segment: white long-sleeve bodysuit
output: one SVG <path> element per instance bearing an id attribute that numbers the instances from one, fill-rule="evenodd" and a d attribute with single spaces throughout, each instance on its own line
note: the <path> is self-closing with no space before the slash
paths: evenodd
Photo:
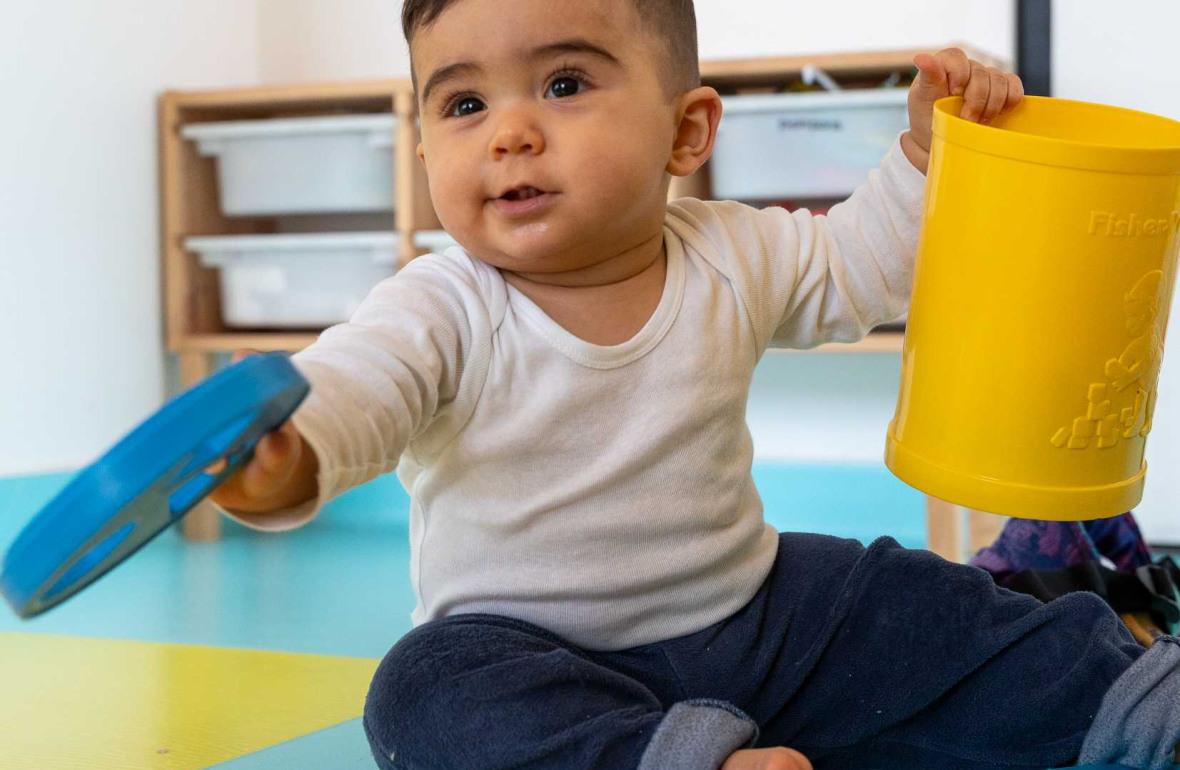
<path id="1" fill-rule="evenodd" d="M 744 417 L 754 366 L 771 343 L 800 348 L 862 338 L 873 326 L 900 316 L 908 301 L 925 181 L 895 142 L 879 169 L 847 200 L 823 215 L 686 199 L 669 204 L 665 221 L 666 284 L 657 310 L 636 337 L 615 347 L 594 346 L 566 332 L 492 268 L 457 248 L 418 259 L 374 289 L 349 322 L 328 329 L 315 344 L 293 358 L 314 388 L 294 420 L 319 459 L 319 499 L 290 510 L 261 515 L 231 514 L 250 527 L 279 531 L 304 524 L 333 496 L 395 468 L 410 496 L 411 580 L 418 599 L 414 624 L 456 613 L 483 612 L 508 615 L 540 625 L 587 649 L 617 650 L 691 633 L 729 616 L 751 599 L 770 570 L 778 546 L 751 477 L 752 441 Z"/>

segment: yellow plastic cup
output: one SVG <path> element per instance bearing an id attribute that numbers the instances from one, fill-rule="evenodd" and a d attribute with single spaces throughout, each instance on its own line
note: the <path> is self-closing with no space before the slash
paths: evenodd
<path id="1" fill-rule="evenodd" d="M 1165 331 L 1176 275 L 1180 225 L 1180 122 L 1137 111 L 1061 99 L 1027 97 L 1010 113 L 985 126 L 959 118 L 961 96 L 937 101 L 921 234 L 896 415 L 888 430 L 885 463 L 901 480 L 935 497 L 970 508 L 1022 518 L 1084 521 L 1130 511 L 1141 500 L 1146 472 L 1145 443 L 1151 427 Z"/>

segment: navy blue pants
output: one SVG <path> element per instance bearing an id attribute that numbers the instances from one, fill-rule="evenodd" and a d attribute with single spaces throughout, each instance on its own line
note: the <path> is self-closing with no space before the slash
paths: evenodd
<path id="1" fill-rule="evenodd" d="M 456 615 L 422 625 L 402 638 L 379 665 L 366 704 L 364 723 L 378 766 L 385 770 L 544 768 L 559 769 L 715 770 L 734 750 L 789 745 L 807 755 L 817 770 L 895 767 L 937 770 L 1058 767 L 1073 764 L 1110 686 L 1145 653 L 1110 609 L 1094 594 L 1074 593 L 1048 603 L 995 586 L 989 573 L 881 538 L 866 548 L 855 540 L 785 532 L 772 571 L 749 605 L 718 624 L 686 636 L 612 653 L 582 650 L 532 623 L 491 615 Z"/>

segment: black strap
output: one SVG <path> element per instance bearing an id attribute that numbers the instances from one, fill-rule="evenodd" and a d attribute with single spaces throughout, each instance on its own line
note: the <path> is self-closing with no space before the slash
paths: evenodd
<path id="1" fill-rule="evenodd" d="M 1075 591 L 1087 591 L 1097 594 L 1118 613 L 1147 612 L 1161 629 L 1172 631 L 1180 624 L 1180 597 L 1176 589 L 1180 571 L 1170 557 L 1165 557 L 1171 564 L 1162 563 L 1141 566 L 1132 573 L 1120 573 L 1105 567 L 1097 562 L 1088 562 L 1068 568 L 1051 570 L 1025 570 L 1013 574 L 1001 582 L 1002 587 L 1032 596 L 1046 602 Z"/>

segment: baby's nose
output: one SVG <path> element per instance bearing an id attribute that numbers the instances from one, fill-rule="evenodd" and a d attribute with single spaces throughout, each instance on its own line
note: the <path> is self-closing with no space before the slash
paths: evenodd
<path id="1" fill-rule="evenodd" d="M 545 151 L 545 142 L 542 134 L 535 124 L 523 118 L 509 116 L 500 125 L 489 148 L 493 159 L 498 160 L 510 155 L 527 154 L 539 154 Z"/>

